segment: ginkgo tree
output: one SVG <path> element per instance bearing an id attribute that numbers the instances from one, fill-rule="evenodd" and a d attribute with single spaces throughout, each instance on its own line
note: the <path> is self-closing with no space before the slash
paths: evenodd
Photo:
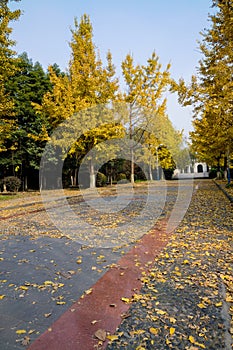
<path id="1" fill-rule="evenodd" d="M 170 65 L 169 63 L 163 71 L 163 69 L 158 57 L 154 51 L 145 65 L 135 64 L 132 55 L 128 54 L 122 64 L 122 69 L 123 75 L 126 85 L 126 91 L 124 94 L 124 101 L 129 105 L 128 118 L 128 130 L 129 138 L 137 142 L 146 141 L 148 146 L 145 149 L 144 159 L 148 159 L 149 166 L 152 166 L 151 156 L 155 156 L 156 149 L 162 141 L 166 147 L 166 140 L 162 134 L 162 130 L 165 130 L 168 121 L 166 113 L 166 102 L 165 93 L 170 85 Z M 131 183 L 134 183 L 134 146 L 132 143 L 131 152 Z M 151 168 L 149 171 L 151 179 Z M 145 137 L 143 136 L 146 131 Z"/>
<path id="2" fill-rule="evenodd" d="M 113 120 L 111 125 L 108 123 L 109 119 L 104 111 L 104 107 L 94 108 L 97 106 L 105 106 L 109 102 L 118 98 L 118 80 L 115 76 L 115 68 L 112 62 L 112 57 L 110 52 L 107 53 L 107 66 L 104 67 L 93 42 L 93 31 L 89 16 L 85 14 L 81 18 L 80 22 L 75 19 L 74 27 L 70 44 L 71 52 L 71 56 L 66 75 L 57 75 L 53 68 L 49 66 L 50 79 L 53 87 L 51 91 L 44 95 L 42 104 L 34 106 L 38 112 L 46 116 L 53 130 L 60 124 L 75 115 L 75 121 L 76 133 L 80 136 L 72 146 L 68 155 L 72 161 L 76 170 L 82 157 L 94 146 L 99 142 L 105 140 L 109 137 L 113 137 L 115 129 L 118 133 L 118 128 Z M 90 187 L 95 187 L 95 178 L 94 159 L 90 159 Z M 69 135 L 64 133 L 64 137 L 60 139 L 58 146 L 66 148 Z M 112 132 L 108 129 L 112 128 Z"/>
<path id="3" fill-rule="evenodd" d="M 158 114 L 154 115 L 150 113 L 147 119 L 150 120 L 150 123 L 146 130 L 144 128 L 141 132 L 143 136 L 141 141 L 143 150 L 141 157 L 140 157 L 143 162 L 148 165 L 148 176 L 150 180 L 153 180 L 153 168 L 156 168 L 157 178 L 161 178 L 159 173 L 159 169 L 162 168 L 165 174 L 165 178 L 170 178 L 175 168 L 178 166 L 180 155 L 184 146 L 183 145 L 183 133 L 175 129 L 172 123 L 166 114 Z"/>
<path id="4" fill-rule="evenodd" d="M 9 0 L 1 0 L 0 5 L 0 69 L 0 132 L 1 136 L 0 143 L 0 152 L 7 151 L 7 142 L 10 137 L 12 129 L 16 127 L 14 119 L 14 104 L 13 100 L 6 91 L 6 84 L 8 80 L 15 72 L 17 68 L 16 65 L 16 52 L 12 49 L 15 43 L 10 36 L 12 32 L 12 28 L 10 27 L 10 23 L 17 20 L 20 16 L 20 10 L 11 11 L 9 7 Z M 14 147 L 13 145 L 10 147 Z"/>
<path id="5" fill-rule="evenodd" d="M 197 75 L 192 77 L 191 85 L 186 85 L 182 78 L 178 84 L 174 83 L 174 90 L 178 91 L 180 104 L 184 105 L 193 104 L 194 120 L 194 130 L 191 134 L 192 146 L 193 151 L 197 153 L 198 157 L 212 165 L 217 166 L 224 165 L 225 171 L 229 165 L 230 156 L 233 151 L 232 147 L 233 141 L 233 121 L 232 117 L 233 107 L 233 33 L 232 29 L 233 25 L 233 0 L 213 0 L 213 6 L 216 11 L 211 15 L 209 15 L 210 23 L 210 27 L 204 30 L 202 34 L 203 38 L 199 45 L 202 55 L 197 71 Z"/>

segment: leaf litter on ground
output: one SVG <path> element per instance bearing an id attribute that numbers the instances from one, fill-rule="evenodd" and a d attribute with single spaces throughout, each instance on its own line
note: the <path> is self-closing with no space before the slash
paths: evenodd
<path id="1" fill-rule="evenodd" d="M 154 261 L 154 266 L 142 275 L 142 289 L 136 298 L 132 294 L 132 298 L 124 302 L 132 302 L 129 311 L 130 317 L 124 319 L 115 334 L 120 336 L 108 345 L 107 350 L 126 349 L 154 349 L 155 345 L 157 350 L 174 349 L 192 350 L 197 349 L 231 349 L 233 332 L 233 242 L 232 238 L 233 226 L 233 214 L 231 204 L 212 181 L 208 180 L 199 184 L 198 189 L 194 194 L 189 208 L 183 220 L 172 236 L 170 241 L 166 247 Z"/>

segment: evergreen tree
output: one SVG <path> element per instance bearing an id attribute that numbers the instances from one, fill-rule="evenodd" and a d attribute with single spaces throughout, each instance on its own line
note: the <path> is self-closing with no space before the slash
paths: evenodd
<path id="1" fill-rule="evenodd" d="M 8 95 L 14 103 L 14 116 L 15 126 L 11 131 L 10 136 L 5 144 L 7 150 L 2 155 L 0 163 L 10 170 L 11 174 L 21 177 L 24 183 L 24 188 L 27 189 L 27 183 L 28 175 L 37 173 L 32 170 L 39 170 L 40 158 L 42 154 L 45 143 L 48 139 L 47 128 L 48 128 L 47 121 L 42 119 L 40 115 L 36 114 L 35 110 L 32 105 L 34 103 L 41 103 L 44 95 L 51 87 L 48 76 L 44 71 L 41 65 L 37 61 L 34 65 L 25 52 L 17 58 L 17 69 L 14 74 L 9 79 L 6 85 Z M 31 183 L 32 185 L 32 179 L 29 179 Z"/>

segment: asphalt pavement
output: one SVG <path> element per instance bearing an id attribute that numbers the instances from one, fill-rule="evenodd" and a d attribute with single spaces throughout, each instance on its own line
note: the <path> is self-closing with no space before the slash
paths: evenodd
<path id="1" fill-rule="evenodd" d="M 143 266 L 134 261 L 134 265 L 140 265 L 134 279 L 140 281 L 140 285 L 119 297 L 119 308 L 114 302 L 109 308 L 119 313 L 120 321 L 117 325 L 118 329 L 102 329 L 106 334 L 104 339 L 96 338 L 94 330 L 90 335 L 90 344 L 71 346 L 63 335 L 64 344 L 60 341 L 60 349 L 77 350 L 100 349 L 170 349 L 231 349 L 232 335 L 232 240 L 233 220 L 232 207 L 229 200 L 211 180 L 196 180 L 192 188 L 192 200 L 185 216 L 173 232 L 169 232 L 161 249 L 157 251 L 154 245 L 152 254 Z M 108 247 L 100 246 L 100 237 L 89 246 L 91 236 L 85 241 L 83 234 L 70 237 L 58 230 L 54 222 L 50 220 L 41 201 L 36 197 L 36 201 L 30 199 L 22 201 L 18 199 L 1 206 L 0 285 L 0 349 L 4 350 L 33 348 L 33 344 L 41 338 L 38 349 L 51 349 L 46 345 L 52 340 L 49 334 L 53 328 L 59 333 L 60 328 L 76 329 L 68 312 L 72 310 L 73 316 L 79 317 L 78 311 L 73 313 L 75 302 L 79 305 L 91 295 L 90 308 L 95 297 L 93 286 L 104 280 L 106 274 L 111 275 L 115 268 L 124 257 L 130 256 L 136 244 L 144 244 L 138 231 L 132 240 L 115 241 Z M 121 215 L 116 218 L 116 213 L 111 212 L 106 220 L 102 210 L 101 216 L 96 216 L 96 209 L 88 212 L 79 196 L 70 196 L 69 201 L 75 213 L 80 215 L 85 211 L 83 218 L 96 227 L 102 219 L 109 229 L 114 230 L 113 220 L 125 229 L 126 221 L 140 215 L 149 196 L 140 189 L 139 193 L 127 202 L 127 212 L 120 208 Z M 167 221 L 177 200 L 179 190 L 176 182 L 172 182 L 157 193 L 156 208 L 160 202 L 158 222 Z M 110 191 L 104 194 L 108 200 L 117 197 Z M 146 221 L 152 217 L 148 215 L 149 207 L 142 219 Z M 127 308 L 122 318 L 120 304 Z M 89 326 L 98 329 L 97 319 Z M 141 249 L 137 254 L 145 257 L 146 252 Z M 62 201 L 51 201 L 61 208 Z M 130 272 L 133 266 L 127 268 L 129 274 L 126 281 L 130 281 Z M 65 315 L 66 325 L 58 321 Z M 110 299 L 112 291 L 104 288 Z M 124 274 L 123 269 L 118 270 L 120 277 Z M 125 198 L 117 205 L 124 206 Z M 104 295 L 98 303 L 104 303 Z M 116 283 L 127 283 L 120 279 Z"/>

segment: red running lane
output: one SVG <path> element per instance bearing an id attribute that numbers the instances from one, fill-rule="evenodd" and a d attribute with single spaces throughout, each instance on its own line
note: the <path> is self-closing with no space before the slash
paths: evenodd
<path id="1" fill-rule="evenodd" d="M 167 244 L 171 233 L 166 233 L 166 221 L 160 223 L 156 227 L 147 234 L 143 236 L 139 242 L 126 254 L 120 259 L 115 267 L 111 267 L 92 287 L 92 292 L 81 298 L 75 303 L 44 333 L 29 346 L 28 350 L 88 350 L 105 349 L 109 340 L 105 340 L 100 347 L 100 342 L 94 335 L 97 330 L 102 329 L 113 335 L 122 321 L 122 315 L 127 313 L 131 305 L 121 301 L 121 297 L 131 298 L 133 294 L 140 291 L 142 284 L 140 279 L 144 270 L 147 274 L 154 259 Z"/>

